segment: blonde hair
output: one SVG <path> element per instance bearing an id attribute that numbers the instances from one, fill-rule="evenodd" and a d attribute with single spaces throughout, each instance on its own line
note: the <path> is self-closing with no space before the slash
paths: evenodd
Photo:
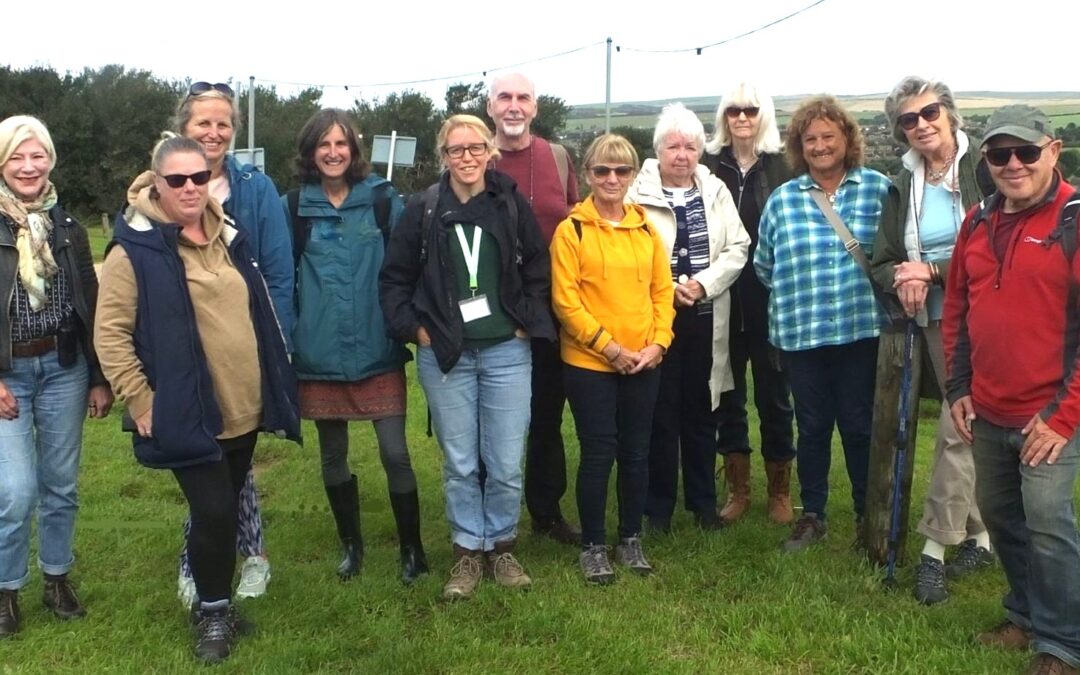
<path id="1" fill-rule="evenodd" d="M 705 147 L 710 154 L 718 154 L 723 147 L 733 143 L 726 115 L 726 108 L 733 106 L 755 106 L 759 108 L 757 133 L 754 143 L 754 149 L 757 154 L 779 152 L 781 148 L 781 140 L 776 118 L 775 105 L 771 97 L 755 85 L 745 82 L 740 82 L 722 98 L 716 113 L 714 135 Z"/>
<path id="2" fill-rule="evenodd" d="M 193 95 L 189 94 L 184 97 L 179 104 L 175 113 L 171 120 L 173 131 L 181 135 L 185 135 L 185 129 L 193 116 L 193 107 L 195 102 L 219 99 L 228 103 L 231 110 L 231 118 L 234 134 L 239 133 L 241 122 L 241 114 L 234 99 L 226 94 L 215 89 Z"/>
<path id="3" fill-rule="evenodd" d="M 632 144 L 624 136 L 609 133 L 600 135 L 591 142 L 586 151 L 583 160 L 583 166 L 587 170 L 598 162 L 611 161 L 618 162 L 631 166 L 636 172 L 639 168 L 639 161 L 637 153 Z"/>
<path id="4" fill-rule="evenodd" d="M 50 171 L 56 164 L 57 158 L 54 145 L 46 126 L 37 118 L 26 115 L 19 115 L 5 118 L 0 124 L 0 165 L 7 162 L 23 142 L 32 139 L 39 140 L 50 160 Z"/>
<path id="5" fill-rule="evenodd" d="M 462 114 L 457 114 L 448 118 L 442 125 L 437 135 L 437 150 L 442 167 L 446 169 L 446 157 L 447 139 L 450 133 L 458 128 L 465 127 L 474 131 L 482 138 L 490 154 L 490 160 L 497 160 L 500 154 L 494 143 L 494 138 L 491 132 L 483 121 L 474 115 Z"/>

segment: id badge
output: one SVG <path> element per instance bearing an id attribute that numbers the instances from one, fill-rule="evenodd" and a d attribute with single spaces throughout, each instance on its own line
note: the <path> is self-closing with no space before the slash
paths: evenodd
<path id="1" fill-rule="evenodd" d="M 459 306 L 464 324 L 490 316 L 491 311 L 485 294 L 480 294 L 470 298 L 459 301 Z"/>

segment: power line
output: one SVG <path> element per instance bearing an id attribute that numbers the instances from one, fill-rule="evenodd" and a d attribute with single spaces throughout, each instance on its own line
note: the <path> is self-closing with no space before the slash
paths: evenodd
<path id="1" fill-rule="evenodd" d="M 825 0 L 818 0 L 811 4 L 783 17 L 777 19 L 758 27 L 735 36 L 717 42 L 696 47 L 660 50 L 616 46 L 617 51 L 626 51 L 642 53 L 680 53 L 695 52 L 698 56 L 705 49 L 723 45 L 761 31 L 783 22 L 811 9 L 825 2 Z"/>
<path id="2" fill-rule="evenodd" d="M 447 80 L 460 79 L 477 76 L 485 77 L 490 73 L 533 64 L 583 51 L 606 43 L 606 41 L 599 41 L 560 52 L 517 63 L 494 67 L 479 71 L 443 76 L 403 81 L 360 84 L 326 84 L 257 79 L 259 82 L 295 86 L 324 88 L 329 87 L 341 87 L 347 90 L 351 87 L 360 88 L 391 87 L 429 83 Z"/>

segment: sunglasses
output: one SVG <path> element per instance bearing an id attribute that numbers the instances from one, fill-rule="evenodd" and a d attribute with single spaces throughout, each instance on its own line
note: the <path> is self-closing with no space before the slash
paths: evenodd
<path id="1" fill-rule="evenodd" d="M 216 91 L 226 96 L 231 99 L 235 98 L 235 94 L 232 88 L 228 85 L 224 83 L 210 83 L 203 81 L 192 83 L 188 92 L 188 97 L 200 95 L 212 91 Z"/>
<path id="2" fill-rule="evenodd" d="M 737 119 L 742 114 L 751 119 L 756 117 L 760 113 L 760 108 L 757 106 L 748 106 L 744 107 L 736 106 L 730 106 L 725 109 L 725 113 L 728 118 Z"/>
<path id="3" fill-rule="evenodd" d="M 594 176 L 599 179 L 603 179 L 607 177 L 613 172 L 619 178 L 626 178 L 632 175 L 634 168 L 628 165 L 620 165 L 615 167 L 603 165 L 592 165 L 589 169 Z"/>
<path id="4" fill-rule="evenodd" d="M 936 120 L 940 117 L 941 109 L 941 102 L 936 102 L 923 107 L 923 108 L 917 112 L 906 113 L 898 116 L 897 122 L 903 130 L 910 131 L 916 128 L 920 116 L 928 122 L 932 122 Z"/>
<path id="5" fill-rule="evenodd" d="M 211 177 L 211 170 L 205 170 L 191 174 L 178 174 L 162 175 L 161 177 L 170 188 L 177 189 L 183 188 L 190 179 L 195 186 L 202 186 L 207 184 Z"/>
<path id="6" fill-rule="evenodd" d="M 983 151 L 985 157 L 989 164 L 998 167 L 1004 167 L 1010 162 L 1012 155 L 1015 155 L 1020 162 L 1027 165 L 1033 164 L 1038 161 L 1041 156 L 1043 150 L 1054 142 L 1051 141 L 1041 146 L 1031 144 L 1016 146 L 987 149 Z"/>
<path id="7" fill-rule="evenodd" d="M 476 144 L 460 145 L 451 146 L 444 149 L 444 153 L 449 157 L 453 159 L 460 159 L 465 155 L 466 151 L 473 157 L 477 157 L 481 156 L 488 151 L 488 146 L 483 143 L 474 143 Z"/>

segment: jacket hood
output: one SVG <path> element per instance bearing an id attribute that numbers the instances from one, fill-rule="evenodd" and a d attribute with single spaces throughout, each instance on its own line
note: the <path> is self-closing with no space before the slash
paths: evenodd
<path id="1" fill-rule="evenodd" d="M 171 223 L 172 219 L 163 211 L 153 190 L 154 172 L 148 170 L 136 177 L 129 188 L 127 194 L 129 206 L 122 214 L 128 226 L 137 232 L 145 232 L 151 228 L 153 222 L 162 223 Z M 208 238 L 211 242 L 225 233 L 228 243 L 233 233 L 226 233 L 226 217 L 220 204 L 216 199 L 210 198 L 203 215 L 203 224 Z"/>
<path id="2" fill-rule="evenodd" d="M 628 192 L 627 199 L 635 202 L 639 201 L 650 205 L 668 207 L 668 202 L 662 191 L 663 187 L 658 160 L 650 157 L 643 162 L 642 167 Z M 702 199 L 709 204 L 719 190 L 722 183 L 704 164 L 698 163 L 695 168 L 693 175 L 693 182 L 702 194 Z"/>
<path id="3" fill-rule="evenodd" d="M 568 218 L 590 225 L 603 228 L 611 228 L 609 221 L 598 213 L 592 195 L 573 207 Z M 627 203 L 624 207 L 624 215 L 618 226 L 625 229 L 642 227 L 646 225 L 646 215 L 644 209 L 639 204 Z"/>

